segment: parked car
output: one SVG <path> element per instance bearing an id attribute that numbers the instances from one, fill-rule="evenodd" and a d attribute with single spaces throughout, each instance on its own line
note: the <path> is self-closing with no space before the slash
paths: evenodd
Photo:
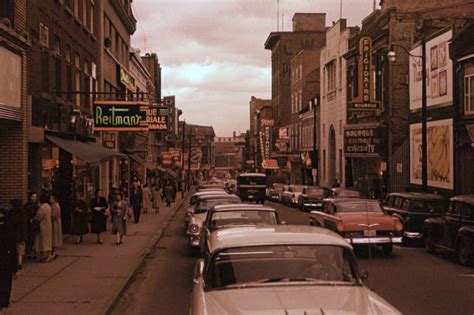
<path id="1" fill-rule="evenodd" d="M 190 204 L 188 208 L 185 213 L 185 227 L 187 228 L 190 219 L 194 211 L 196 201 L 197 201 L 199 197 L 206 196 L 224 195 L 228 195 L 229 194 L 225 191 L 221 190 L 213 190 L 209 191 L 205 191 L 197 192 L 192 195 L 190 199 Z"/>
<path id="2" fill-rule="evenodd" d="M 237 178 L 237 190 L 238 194 L 242 201 L 254 201 L 258 203 L 264 204 L 266 195 L 266 175 L 262 173 L 241 173 Z"/>
<path id="3" fill-rule="evenodd" d="M 404 226 L 403 241 L 406 243 L 410 241 L 422 241 L 424 233 L 424 223 L 427 218 L 432 217 L 440 217 L 446 210 L 448 206 L 448 199 L 439 195 L 415 193 L 390 193 L 383 204 L 384 213 L 398 217 Z"/>
<path id="4" fill-rule="evenodd" d="M 281 192 L 282 194 L 284 184 L 279 183 L 275 183 L 267 189 L 267 200 L 275 202 L 279 202 L 280 200 Z"/>
<path id="5" fill-rule="evenodd" d="M 451 198 L 450 203 L 449 210 L 440 217 L 434 218 L 430 218 L 425 221 L 425 245 L 428 251 L 433 253 L 438 249 L 442 249 L 456 252 L 459 262 L 463 265 L 474 265 L 474 195 L 461 195 Z"/>
<path id="6" fill-rule="evenodd" d="M 360 192 L 358 191 L 346 188 L 332 188 L 331 191 L 331 196 L 334 198 L 361 198 L 362 196 Z"/>
<path id="7" fill-rule="evenodd" d="M 306 226 L 272 225 L 268 226 L 243 227 L 228 229 L 221 229 L 212 233 L 209 238 L 209 255 L 197 261 L 194 274 L 194 283 L 190 311 L 191 315 L 212 314 L 389 314 L 400 314 L 399 311 L 371 290 L 364 286 L 351 246 L 337 234 L 324 229 Z"/>
<path id="8" fill-rule="evenodd" d="M 224 205 L 219 205 L 212 208 L 207 212 L 206 218 L 201 229 L 200 242 L 201 255 L 204 256 L 207 252 L 208 246 L 207 241 L 210 234 L 218 229 L 227 228 L 231 228 L 241 226 L 252 226 L 264 224 L 268 225 L 285 224 L 285 222 L 280 220 L 278 213 L 275 209 L 267 206 L 248 204 L 226 204 Z"/>
<path id="9" fill-rule="evenodd" d="M 311 211 L 310 216 L 310 225 L 324 227 L 342 235 L 349 243 L 356 245 L 368 245 L 373 244 L 380 245 L 385 255 L 391 255 L 394 244 L 402 242 L 403 225 L 398 218 L 393 216 L 384 214 L 378 200 L 356 198 L 330 198 L 324 200 L 321 211 Z"/>
<path id="10" fill-rule="evenodd" d="M 324 199 L 330 196 L 330 190 L 326 188 L 315 186 L 306 186 L 303 190 L 298 199 L 298 205 L 301 211 L 305 211 L 309 209 L 312 210 L 317 210 L 321 209 L 322 203 Z"/>
<path id="11" fill-rule="evenodd" d="M 281 199 L 282 199 L 282 203 L 288 206 L 297 206 L 298 204 L 298 199 L 301 193 L 302 193 L 305 186 L 301 185 L 290 185 L 287 190 L 283 191 Z"/>
<path id="12" fill-rule="evenodd" d="M 240 203 L 241 201 L 239 197 L 235 195 L 227 194 L 228 195 L 208 196 L 203 196 L 198 199 L 195 204 L 193 213 L 190 217 L 188 227 L 186 232 L 189 240 L 189 246 L 195 248 L 199 247 L 200 231 L 208 210 L 215 206 L 223 204 L 231 204 Z"/>

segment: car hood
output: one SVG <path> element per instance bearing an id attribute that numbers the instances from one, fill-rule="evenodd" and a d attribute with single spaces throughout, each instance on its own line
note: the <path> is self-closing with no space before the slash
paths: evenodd
<path id="1" fill-rule="evenodd" d="M 325 197 L 319 194 L 308 194 L 305 196 L 309 199 L 314 200 L 321 200 L 325 199 Z"/>
<path id="2" fill-rule="evenodd" d="M 342 221 L 346 230 L 354 231 L 355 230 L 366 230 L 369 228 L 373 230 L 394 230 L 395 221 L 394 217 L 380 213 L 361 212 L 359 213 L 338 213 L 337 215 Z"/>
<path id="3" fill-rule="evenodd" d="M 257 314 L 261 315 L 292 314 L 400 314 L 396 309 L 376 294 L 364 287 L 358 286 L 271 286 L 265 287 L 213 291 L 205 293 L 206 314 Z"/>

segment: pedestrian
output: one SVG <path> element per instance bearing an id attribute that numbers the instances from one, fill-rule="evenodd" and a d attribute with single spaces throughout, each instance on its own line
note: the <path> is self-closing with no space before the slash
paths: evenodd
<path id="1" fill-rule="evenodd" d="M 339 188 L 340 186 L 340 185 L 337 178 L 335 178 L 333 185 L 332 183 L 332 188 Z"/>
<path id="2" fill-rule="evenodd" d="M 34 219 L 39 222 L 40 228 L 39 232 L 35 238 L 35 248 L 38 258 L 44 262 L 48 262 L 55 258 L 52 254 L 52 223 L 51 214 L 52 210 L 49 204 L 49 200 L 48 196 L 43 194 L 39 197 L 40 206 Z"/>
<path id="3" fill-rule="evenodd" d="M 155 213 L 159 213 L 160 209 L 160 205 L 162 201 L 161 194 L 161 190 L 158 183 L 155 183 L 152 188 L 153 200 L 153 206 Z"/>
<path id="4" fill-rule="evenodd" d="M 0 314 L 4 314 L 5 309 L 9 306 L 12 286 L 13 277 L 17 270 L 17 255 L 15 237 L 15 233 L 8 219 L 5 211 L 0 211 Z"/>
<path id="5" fill-rule="evenodd" d="M 87 205 L 83 198 L 82 194 L 79 191 L 76 195 L 76 198 L 73 204 L 72 223 L 72 234 L 77 236 L 76 240 L 76 244 L 83 243 L 83 235 L 89 233 L 88 225 L 89 217 L 89 213 Z"/>
<path id="6" fill-rule="evenodd" d="M 133 209 L 134 217 L 134 221 L 136 225 L 139 222 L 142 205 L 143 198 L 142 193 L 142 191 L 138 183 L 139 182 L 135 182 L 132 187 L 132 189 L 130 195 L 130 202 Z"/>
<path id="7" fill-rule="evenodd" d="M 62 228 L 61 213 L 61 209 L 58 198 L 54 195 L 51 195 L 49 200 L 51 208 L 52 231 L 52 245 L 53 255 L 55 258 L 57 249 L 63 247 L 63 237 Z"/>
<path id="8" fill-rule="evenodd" d="M 101 237 L 101 233 L 106 232 L 106 212 L 109 208 L 109 204 L 105 198 L 101 196 L 101 192 L 98 188 L 95 193 L 94 197 L 91 201 L 89 206 L 91 213 L 91 233 L 95 233 L 97 237 L 96 242 L 98 244 L 103 244 Z"/>
<path id="9" fill-rule="evenodd" d="M 34 246 L 34 241 L 36 236 L 40 229 L 39 222 L 34 219 L 39 208 L 38 197 L 37 193 L 33 192 L 29 194 L 28 202 L 24 205 L 24 209 L 27 219 L 27 237 L 25 242 L 26 248 L 26 255 L 29 257 L 34 257 L 35 253 L 33 248 Z"/>
<path id="10" fill-rule="evenodd" d="M 25 242 L 27 238 L 27 218 L 25 210 L 21 205 L 21 199 L 14 199 L 10 201 L 12 207 L 9 216 L 9 222 L 14 231 L 16 247 L 18 257 L 17 258 L 17 266 L 18 270 L 22 270 L 23 259 L 25 252 Z"/>
<path id="11" fill-rule="evenodd" d="M 163 189 L 163 192 L 167 207 L 170 207 L 172 202 L 174 201 L 175 192 L 175 188 L 174 187 L 170 182 L 171 181 L 167 181 Z"/>
<path id="12" fill-rule="evenodd" d="M 126 225 L 128 205 L 123 199 L 123 194 L 120 193 L 115 195 L 115 200 L 111 207 L 111 211 L 113 220 L 113 224 L 112 231 L 116 236 L 116 245 L 120 245 L 123 244 L 123 237 L 127 231 L 127 225 Z"/>
<path id="13" fill-rule="evenodd" d="M 154 213 L 153 202 L 153 196 L 152 192 L 149 187 L 148 184 L 145 184 L 143 189 L 142 192 L 143 201 L 142 199 L 143 205 L 144 213 L 147 213 L 149 210 L 150 213 Z"/>

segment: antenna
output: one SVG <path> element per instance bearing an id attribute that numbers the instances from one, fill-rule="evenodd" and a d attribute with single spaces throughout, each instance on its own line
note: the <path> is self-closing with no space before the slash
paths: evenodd
<path id="1" fill-rule="evenodd" d="M 343 5 L 342 0 L 340 0 L 340 19 L 342 19 L 342 11 Z"/>
<path id="2" fill-rule="evenodd" d="M 277 0 L 277 31 L 279 31 L 279 0 Z"/>

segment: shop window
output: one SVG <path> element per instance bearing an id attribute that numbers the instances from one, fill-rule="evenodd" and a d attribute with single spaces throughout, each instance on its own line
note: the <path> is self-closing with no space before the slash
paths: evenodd
<path id="1" fill-rule="evenodd" d="M 467 115 L 473 115 L 474 113 L 474 75 L 466 75 L 464 79 L 464 114 Z"/>

